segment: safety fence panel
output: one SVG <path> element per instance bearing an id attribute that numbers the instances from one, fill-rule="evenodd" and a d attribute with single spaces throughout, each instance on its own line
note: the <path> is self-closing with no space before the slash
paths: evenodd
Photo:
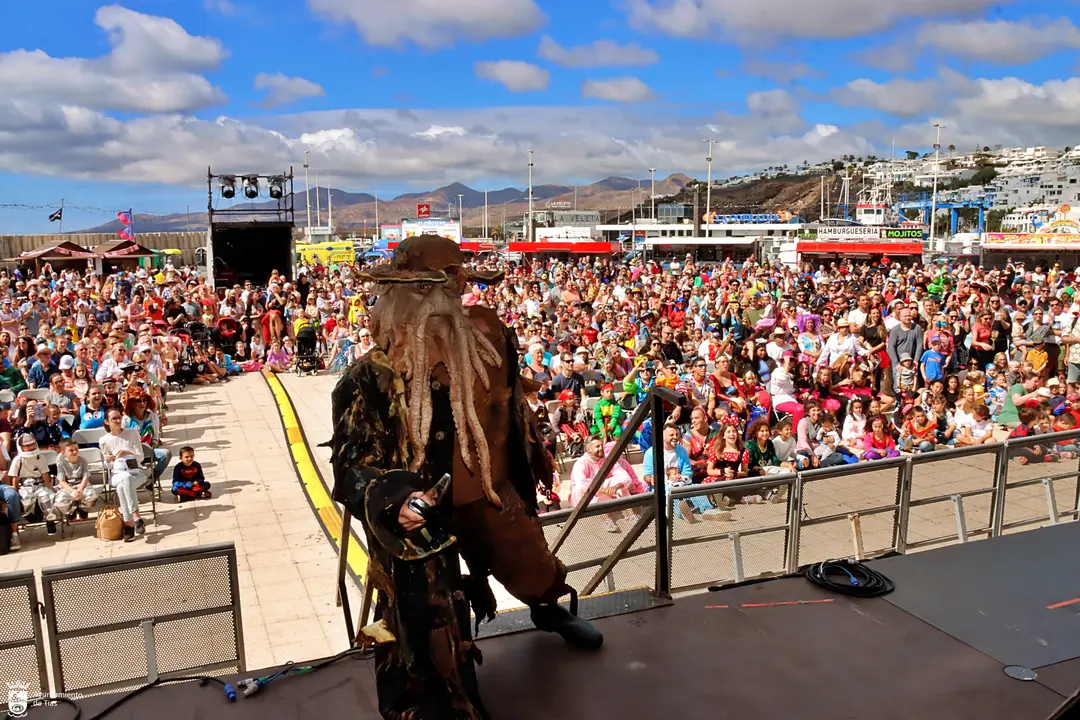
<path id="1" fill-rule="evenodd" d="M 905 459 L 895 458 L 800 473 L 801 495 L 801 514 L 798 533 L 797 566 L 836 558 L 878 555 L 895 548 L 899 516 L 899 507 Z"/>
<path id="2" fill-rule="evenodd" d="M 232 543 L 75 564 L 41 571 L 49 646 L 57 692 L 101 693 L 136 686 L 159 677 L 166 678 L 195 673 L 226 674 L 245 670 L 236 552 Z"/>
<path id="3" fill-rule="evenodd" d="M 760 478 L 679 488 L 671 492 L 672 571 L 672 592 L 685 592 L 785 573 L 791 512 L 789 506 L 795 475 L 790 474 L 783 477 Z"/>
<path id="4" fill-rule="evenodd" d="M 1059 489 L 1066 493 L 1066 498 L 1074 498 L 1077 473 L 1077 463 L 1075 459 L 1056 461 L 1057 457 L 1050 449 L 1055 445 L 1054 436 L 1037 436 L 1010 441 L 1006 442 L 1007 470 L 1003 492 L 1003 510 L 997 530 L 1001 535 L 1051 523 L 1052 505 L 1058 502 L 1056 496 Z M 1055 499 L 1051 503 L 1051 493 Z"/>
<path id="5" fill-rule="evenodd" d="M 905 549 L 910 550 L 927 547 L 936 547 L 990 537 L 993 524 L 996 472 L 1004 446 L 999 443 L 974 447 L 938 451 L 911 458 L 911 484 L 909 508 L 904 526 Z"/>
<path id="6" fill-rule="evenodd" d="M 654 586 L 656 570 L 655 545 L 655 528 L 652 521 L 655 498 L 651 492 L 611 501 L 594 503 L 583 509 L 574 526 L 557 552 L 557 556 L 568 569 L 567 583 L 581 592 L 592 592 L 589 583 L 609 558 L 610 569 L 602 575 L 599 591 L 608 591 Z M 553 544 L 571 513 L 568 509 L 542 515 L 540 519 L 549 545 Z"/>
<path id="7" fill-rule="evenodd" d="M 41 627 L 38 617 L 38 602 L 34 575 L 31 570 L 0 574 L 0 617 L 4 618 L 0 626 L 0 668 L 2 672 L 2 682 L 7 684 L 8 692 L 4 693 L 0 687 L 0 707 L 7 707 L 7 701 L 36 697 L 48 693 L 48 678 Z"/>

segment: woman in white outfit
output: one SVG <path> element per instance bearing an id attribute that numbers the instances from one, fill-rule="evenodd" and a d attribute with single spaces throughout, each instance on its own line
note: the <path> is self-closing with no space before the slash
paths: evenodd
<path id="1" fill-rule="evenodd" d="M 129 542 L 146 531 L 138 509 L 137 492 L 138 488 L 147 484 L 148 480 L 147 476 L 138 466 L 143 456 L 140 437 L 136 431 L 130 429 L 124 430 L 122 423 L 122 413 L 117 409 L 110 409 L 106 416 L 106 426 L 109 432 L 99 440 L 99 445 L 104 461 L 111 469 L 110 483 L 116 490 L 124 525 L 124 541 Z"/>

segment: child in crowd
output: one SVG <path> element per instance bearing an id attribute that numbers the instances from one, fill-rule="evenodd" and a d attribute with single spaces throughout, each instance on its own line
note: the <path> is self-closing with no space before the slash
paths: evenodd
<path id="1" fill-rule="evenodd" d="M 172 487 L 172 492 L 179 503 L 189 498 L 202 499 L 211 498 L 210 483 L 205 480 L 202 467 L 195 459 L 195 450 L 190 446 L 183 446 L 179 452 L 180 461 L 174 468 Z"/>
<path id="2" fill-rule="evenodd" d="M 936 420 L 930 419 L 922 406 L 915 406 L 909 413 L 907 418 L 903 424 L 901 435 L 901 444 L 905 451 L 921 453 L 933 451 L 935 447 L 934 441 L 936 437 L 937 425 Z"/>
<path id="3" fill-rule="evenodd" d="M 850 401 L 844 422 L 841 440 L 843 445 L 857 454 L 863 451 L 862 442 L 866 432 L 867 417 L 865 413 L 865 401 L 857 397 Z"/>
<path id="4" fill-rule="evenodd" d="M 864 452 L 862 458 L 866 460 L 875 460 L 900 456 L 900 453 L 888 428 L 888 421 L 881 414 L 870 417 L 869 430 L 863 440 Z"/>
<path id="5" fill-rule="evenodd" d="M 1031 445 L 1024 447 L 1009 447 L 1008 452 L 1008 458 L 1017 458 L 1021 465 L 1036 463 L 1053 462 L 1057 460 L 1048 447 L 1041 445 Z M 1033 407 L 1019 407 L 1017 413 L 1019 421 L 1018 426 L 1011 431 L 1008 437 L 1011 440 L 1029 437 L 1035 434 L 1032 427 L 1038 420 L 1038 411 Z"/>
<path id="6" fill-rule="evenodd" d="M 1052 427 L 1054 432 L 1064 432 L 1071 431 L 1076 429 L 1077 423 L 1075 416 L 1070 412 L 1066 411 L 1057 416 Z M 1080 448 L 1077 443 L 1077 439 L 1057 441 L 1056 446 L 1057 454 L 1063 459 L 1071 459 L 1076 457 L 1080 452 Z"/>
<path id="7" fill-rule="evenodd" d="M 813 449 L 819 460 L 824 460 L 834 454 L 840 454 L 849 463 L 857 462 L 857 457 L 847 448 L 842 445 L 840 435 L 837 430 L 835 417 L 832 413 L 826 412 L 821 414 L 817 436 L 818 445 Z"/>
<path id="8" fill-rule="evenodd" d="M 944 395 L 934 395 L 931 399 L 932 418 L 936 424 L 935 443 L 941 445 L 952 445 L 956 444 L 957 430 L 954 414 L 947 408 L 947 401 Z"/>
<path id="9" fill-rule="evenodd" d="M 992 419 L 996 422 L 997 418 L 1004 406 L 1005 401 L 1008 388 L 1008 382 L 1006 373 L 998 373 L 994 379 L 993 384 L 988 392 L 988 397 L 989 407 Z"/>
<path id="10" fill-rule="evenodd" d="M 54 498 L 54 505 L 61 518 L 87 520 L 89 511 L 94 510 L 98 497 L 98 491 L 90 483 L 90 475 L 88 463 L 80 454 L 78 445 L 73 439 L 63 439 L 60 444 L 60 450 L 57 462 L 57 482 L 59 486 Z"/>
<path id="11" fill-rule="evenodd" d="M 56 521 L 61 519 L 54 506 L 55 495 L 53 482 L 45 459 L 40 453 L 37 441 L 33 434 L 27 433 L 17 437 L 18 453 L 7 470 L 7 482 L 18 490 L 21 500 L 24 517 L 30 522 L 45 520 L 48 534 L 52 535 L 57 532 Z"/>
<path id="12" fill-rule="evenodd" d="M 899 356 L 900 366 L 897 373 L 898 385 L 898 394 L 907 393 L 914 395 L 917 387 L 918 375 L 912 356 L 908 353 L 904 353 Z"/>
<path id="13" fill-rule="evenodd" d="M 930 348 L 923 352 L 920 362 L 920 368 L 923 379 L 927 384 L 936 380 L 944 380 L 944 374 L 943 368 L 945 357 L 941 352 L 943 343 L 941 337 L 936 336 L 931 339 L 929 344 Z"/>
<path id="14" fill-rule="evenodd" d="M 601 389 L 601 396 L 593 410 L 593 424 L 591 429 L 593 434 L 602 435 L 605 441 L 620 437 L 622 430 L 622 420 L 623 410 L 621 406 L 614 398 L 614 385 L 606 382 Z"/>
<path id="15" fill-rule="evenodd" d="M 973 408 L 971 421 L 959 429 L 955 445 L 960 446 L 970 446 L 986 444 L 994 441 L 993 434 L 994 422 L 991 416 L 990 407 L 983 405 L 977 405 Z"/>
<path id="16" fill-rule="evenodd" d="M 783 464 L 797 464 L 799 461 L 796 451 L 797 440 L 794 434 L 791 421 L 787 419 L 780 422 L 776 428 L 777 435 L 771 439 L 778 459 Z"/>
<path id="17" fill-rule="evenodd" d="M 553 413 L 552 424 L 559 429 L 567 445 L 567 454 L 571 457 L 577 457 L 585 453 L 585 444 L 590 434 L 589 429 L 585 422 L 584 413 L 579 406 L 579 395 L 567 387 L 558 395 L 559 405 Z"/>

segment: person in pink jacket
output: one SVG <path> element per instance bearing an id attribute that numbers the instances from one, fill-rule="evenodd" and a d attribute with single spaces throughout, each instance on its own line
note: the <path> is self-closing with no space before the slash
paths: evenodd
<path id="1" fill-rule="evenodd" d="M 612 441 L 605 446 L 601 435 L 592 435 L 586 444 L 586 452 L 575 462 L 571 474 L 571 484 L 570 499 L 573 506 L 578 505 L 583 499 L 588 489 L 601 467 L 605 459 L 616 443 Z M 592 502 L 605 501 L 640 493 L 647 492 L 648 488 L 636 474 L 632 467 L 624 457 L 620 457 L 594 496 Z M 616 513 L 604 518 L 604 528 L 610 532 L 619 532 Z"/>
<path id="2" fill-rule="evenodd" d="M 875 460 L 900 456 L 900 453 L 891 434 L 887 429 L 887 422 L 883 416 L 877 415 L 870 419 L 870 429 L 863 438 L 864 453 L 861 457 L 865 460 Z"/>

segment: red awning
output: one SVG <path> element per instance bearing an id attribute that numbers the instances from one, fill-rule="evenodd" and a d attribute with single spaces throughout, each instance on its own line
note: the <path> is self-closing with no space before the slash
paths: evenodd
<path id="1" fill-rule="evenodd" d="M 527 254 L 533 254 L 549 252 L 554 253 L 567 253 L 604 255 L 618 252 L 622 246 L 618 242 L 572 241 L 551 241 L 547 242 L 512 242 L 508 244 L 508 250 L 512 252 L 521 252 Z"/>
<path id="2" fill-rule="evenodd" d="M 799 241 L 797 247 L 797 253 L 824 254 L 876 254 L 899 255 L 920 255 L 924 252 L 922 243 L 916 242 L 833 242 Z"/>

